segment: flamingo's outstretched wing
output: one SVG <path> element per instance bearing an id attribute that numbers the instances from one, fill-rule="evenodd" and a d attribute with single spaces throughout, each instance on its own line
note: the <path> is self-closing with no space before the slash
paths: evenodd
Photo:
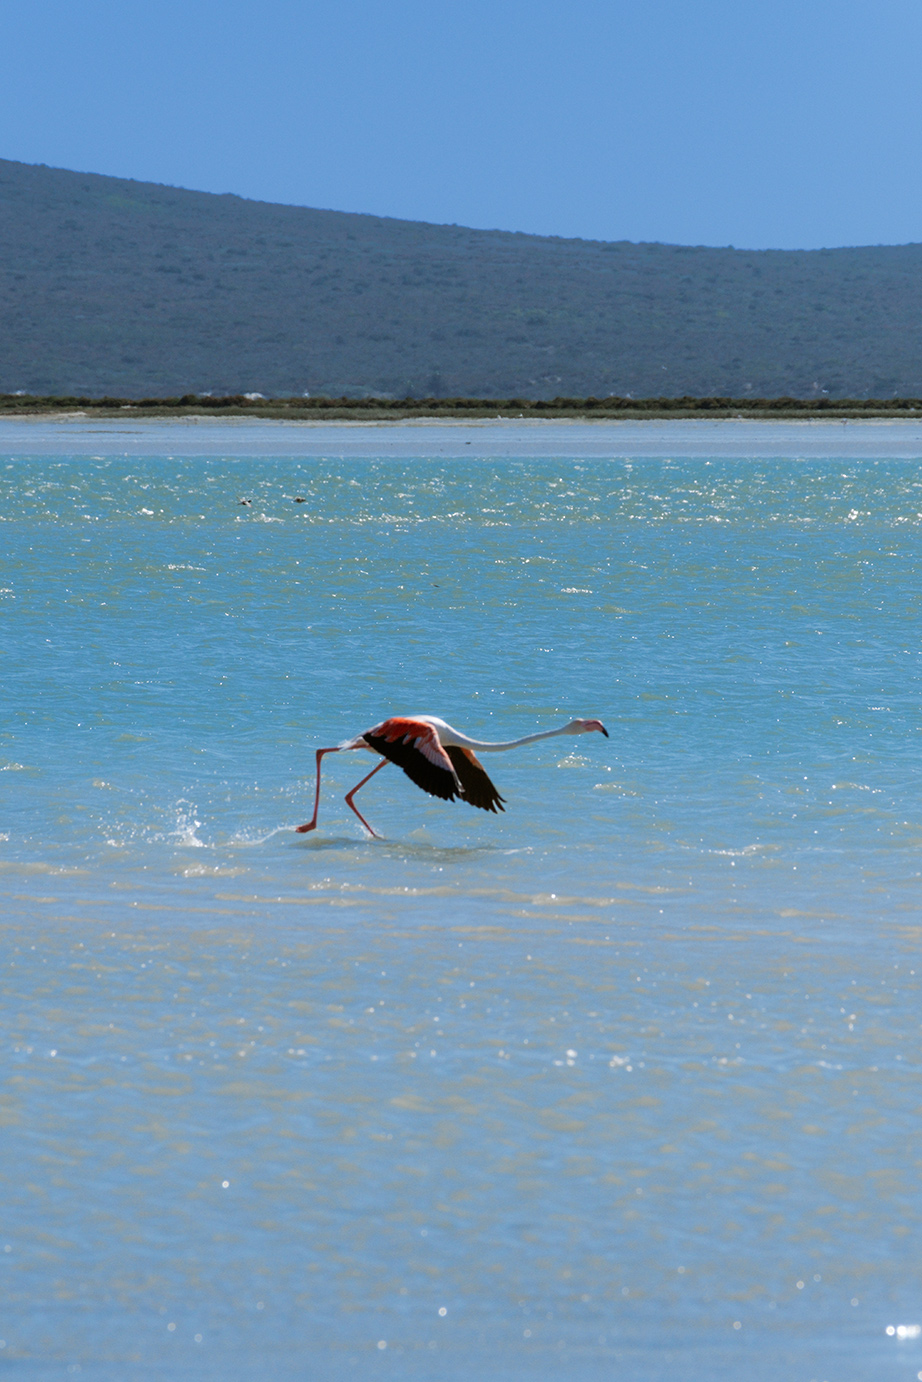
<path id="1" fill-rule="evenodd" d="M 408 777 L 425 792 L 445 800 L 453 800 L 459 797 L 459 779 L 432 726 L 418 720 L 396 717 L 382 722 L 361 736 L 370 747 L 402 768 Z"/>
<path id="2" fill-rule="evenodd" d="M 490 812 L 504 811 L 503 800 L 480 762 L 472 751 L 454 745 L 445 747 L 445 751 L 450 759 L 463 789 L 463 799 L 471 805 Z"/>

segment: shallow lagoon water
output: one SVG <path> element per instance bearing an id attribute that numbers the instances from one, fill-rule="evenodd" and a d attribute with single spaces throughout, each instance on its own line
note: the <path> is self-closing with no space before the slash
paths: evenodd
<path id="1" fill-rule="evenodd" d="M 0 1364 L 27 1378 L 534 1379 L 912 1379 L 922 1369 L 919 1176 L 920 1032 L 922 453 L 917 428 L 345 429 L 125 427 L 6 425 L 0 437 L 0 603 L 5 711 L 0 742 L 0 902 L 3 924 Z M 482 738 L 508 738 L 596 714 L 612 734 L 541 744 L 488 762 L 508 809 L 500 818 L 427 799 L 394 768 L 378 774 L 359 800 L 385 841 L 368 841 L 341 800 L 371 760 L 327 758 L 320 831 L 294 835 L 312 807 L 313 749 L 402 711 L 429 711 Z"/>

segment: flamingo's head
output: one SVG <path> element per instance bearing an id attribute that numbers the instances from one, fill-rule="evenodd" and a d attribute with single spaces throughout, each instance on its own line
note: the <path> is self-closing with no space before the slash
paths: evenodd
<path id="1" fill-rule="evenodd" d="M 566 727 L 568 733 L 575 734 L 597 731 L 602 733 L 605 737 L 609 737 L 608 732 L 602 723 L 597 719 L 578 719 L 573 721 Z"/>

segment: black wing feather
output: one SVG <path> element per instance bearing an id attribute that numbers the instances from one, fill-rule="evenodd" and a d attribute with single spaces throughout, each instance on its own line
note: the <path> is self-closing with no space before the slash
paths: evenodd
<path id="1" fill-rule="evenodd" d="M 371 748 L 399 766 L 414 783 L 430 795 L 450 801 L 458 798 L 457 786 L 453 775 L 448 770 L 430 762 L 412 743 L 408 744 L 401 739 L 393 740 L 368 732 L 362 736 Z"/>
<path id="2" fill-rule="evenodd" d="M 503 799 L 477 758 L 470 751 L 451 745 L 445 746 L 445 751 L 450 759 L 463 789 L 463 800 L 475 807 L 491 812 L 504 811 Z"/>

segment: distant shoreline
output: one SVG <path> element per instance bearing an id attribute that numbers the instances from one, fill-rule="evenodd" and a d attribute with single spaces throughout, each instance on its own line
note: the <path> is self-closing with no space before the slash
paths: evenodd
<path id="1" fill-rule="evenodd" d="M 532 461 L 545 459 L 617 461 L 698 459 L 704 461 L 817 460 L 898 460 L 922 465 L 922 417 L 847 419 L 648 418 L 643 420 L 475 418 L 460 419 L 310 420 L 235 417 L 215 418 L 192 414 L 178 417 L 146 418 L 131 414 L 103 418 L 70 413 L 0 416 L 0 454 L 9 459 L 32 457 L 189 457 L 388 461 Z"/>
<path id="2" fill-rule="evenodd" d="M 884 412 L 867 415 L 842 417 L 828 415 L 762 416 L 731 413 L 707 416 L 679 414 L 624 416 L 577 416 L 521 417 L 499 414 L 476 416 L 434 416 L 424 414 L 381 418 L 327 417 L 309 418 L 258 414 L 216 416 L 192 412 L 134 413 L 127 416 L 124 412 L 94 413 L 79 411 L 0 413 L 0 424 L 11 422 L 22 424 L 106 423 L 201 426 L 232 429 L 250 426 L 304 430 L 387 430 L 429 428 L 483 430 L 496 427 L 531 429 L 586 427 L 599 430 L 650 427 L 663 424 L 696 428 L 745 424 L 776 428 L 783 426 L 808 428 L 850 426 L 877 427 L 897 424 L 907 427 L 922 427 L 922 410 L 916 417 Z"/>

